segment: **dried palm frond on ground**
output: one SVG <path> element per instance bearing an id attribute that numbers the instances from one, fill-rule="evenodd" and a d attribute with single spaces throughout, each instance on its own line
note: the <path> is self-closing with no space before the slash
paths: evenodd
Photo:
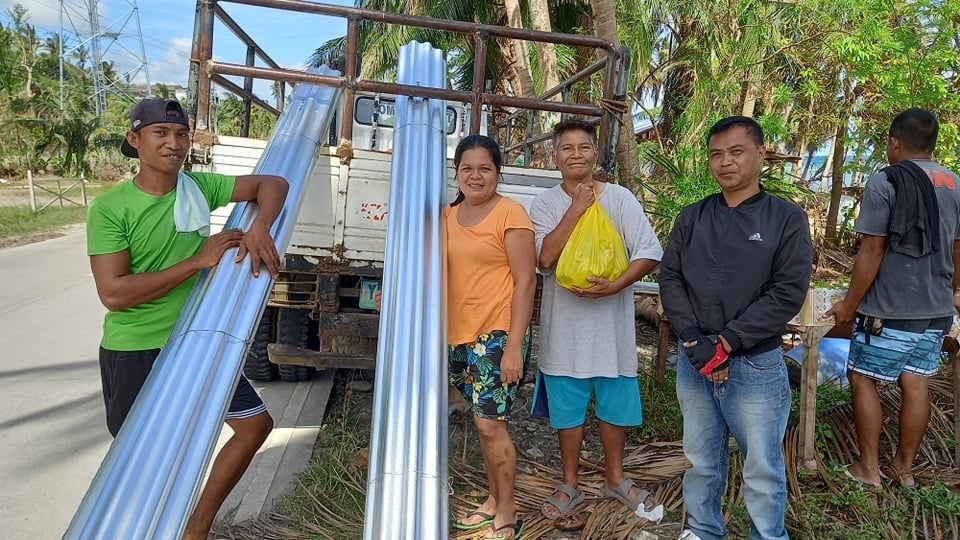
<path id="1" fill-rule="evenodd" d="M 960 473 L 953 458 L 953 420 L 952 390 L 948 374 L 930 380 L 931 419 L 917 462 L 917 477 L 925 488 L 912 492 L 889 485 L 879 492 L 868 492 L 844 480 L 839 466 L 852 462 L 857 455 L 855 433 L 849 403 L 821 414 L 816 432 L 821 476 L 796 470 L 798 431 L 789 428 L 784 445 L 790 496 L 786 518 L 791 537 L 815 539 L 844 538 L 925 538 L 960 539 Z M 600 497 L 599 488 L 603 481 L 602 460 L 581 459 L 582 486 L 588 498 L 577 510 L 586 520 L 581 532 L 560 532 L 539 513 L 540 505 L 561 477 L 556 454 L 544 441 L 556 437 L 547 426 L 537 445 L 548 452 L 542 459 L 521 458 L 518 462 L 517 501 L 521 517 L 527 519 L 523 539 L 592 539 L 675 538 L 683 517 L 681 477 L 687 465 L 680 442 L 658 442 L 627 446 L 625 473 L 666 506 L 668 527 L 655 527 L 614 501 Z M 244 540 L 350 539 L 362 537 L 363 495 L 365 483 L 367 408 L 358 415 L 344 403 L 341 425 L 327 426 L 330 440 L 317 449 L 316 464 L 303 474 L 298 486 L 272 516 L 241 528 L 217 529 L 217 537 Z M 485 498 L 486 480 L 477 451 L 476 433 L 466 420 L 451 418 L 451 515 L 464 515 Z M 724 502 L 725 516 L 733 538 L 745 538 L 749 532 L 749 518 L 742 499 L 742 458 L 734 447 Z M 889 460 L 896 440 L 896 418 L 899 408 L 899 389 L 892 385 L 880 389 L 885 418 L 881 449 L 881 461 Z M 485 530 L 451 533 L 455 540 L 482 538 Z M 520 438 L 533 437 L 526 426 Z M 345 401 L 358 398 L 347 393 Z"/>

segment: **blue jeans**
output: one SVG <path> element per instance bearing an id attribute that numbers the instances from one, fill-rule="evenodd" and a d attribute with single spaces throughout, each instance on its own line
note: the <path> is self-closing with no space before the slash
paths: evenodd
<path id="1" fill-rule="evenodd" d="M 791 401 L 787 371 L 780 348 L 768 352 L 747 356 L 730 357 L 730 378 L 724 383 L 714 383 L 698 373 L 683 355 L 678 362 L 677 393 L 683 416 L 683 443 L 684 453 L 693 466 L 684 473 L 683 495 L 687 511 L 687 526 L 703 540 L 721 539 L 727 532 L 721 511 L 721 498 L 725 491 L 728 472 L 729 435 L 734 436 L 745 459 L 743 474 L 744 485 L 743 498 L 752 522 L 750 539 L 779 540 L 788 538 L 784 525 L 787 495 L 783 442 Z"/>

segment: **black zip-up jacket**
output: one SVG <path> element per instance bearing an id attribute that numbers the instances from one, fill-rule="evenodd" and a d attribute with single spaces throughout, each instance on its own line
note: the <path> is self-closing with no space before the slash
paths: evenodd
<path id="1" fill-rule="evenodd" d="M 806 214 L 797 206 L 762 191 L 734 208 L 730 208 L 721 194 L 712 195 L 683 209 L 675 222 L 660 267 L 660 295 L 664 311 L 680 341 L 691 341 L 702 335 L 722 335 L 733 348 L 732 355 L 753 354 L 769 351 L 779 346 L 787 323 L 800 311 L 808 289 L 812 262 L 812 248 Z"/>

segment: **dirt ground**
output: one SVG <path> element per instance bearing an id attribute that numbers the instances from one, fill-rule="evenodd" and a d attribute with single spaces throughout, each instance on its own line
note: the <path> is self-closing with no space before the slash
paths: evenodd
<path id="1" fill-rule="evenodd" d="M 556 530 L 539 516 L 539 503 L 543 498 L 540 492 L 559 482 L 560 461 L 557 435 L 545 419 L 534 417 L 530 415 L 538 350 L 534 344 L 530 368 L 513 408 L 514 414 L 508 425 L 511 436 L 517 448 L 518 499 L 521 515 L 537 527 L 533 537 L 552 540 L 572 540 L 586 537 L 578 530 L 568 532 Z M 449 461 L 451 465 L 451 507 L 456 514 L 460 508 L 466 508 L 485 497 L 482 460 L 479 451 L 479 443 L 471 415 L 466 408 L 454 408 L 458 395 L 451 398 L 451 410 L 449 420 Z M 369 426 L 373 402 L 373 392 L 342 391 L 345 386 L 357 387 L 342 379 L 345 374 L 340 374 L 343 385 L 337 389 L 328 407 L 328 417 L 325 423 L 332 424 L 337 421 L 330 415 L 336 416 L 346 409 L 359 416 L 361 425 Z M 656 527 L 647 526 L 632 537 L 650 540 L 676 538 L 680 530 L 679 512 L 669 512 L 662 524 Z M 581 457 L 586 462 L 603 462 L 602 446 L 596 422 L 588 420 Z M 653 359 L 656 353 L 657 329 L 644 322 L 637 322 L 638 352 L 642 359 Z M 579 512 L 580 518 L 587 519 L 594 508 L 614 507 L 617 503 L 589 496 L 591 490 L 585 487 L 588 492 L 587 512 Z M 346 376 L 350 379 L 362 378 L 372 382 L 372 372 L 355 372 Z M 682 459 L 679 444 L 668 449 L 672 458 Z M 475 538 L 467 533 L 450 537 L 463 540 Z M 533 344 L 538 342 L 538 328 L 534 327 Z M 586 474 L 597 474 L 588 468 Z M 638 441 L 630 440 L 629 445 L 635 445 Z M 466 405 L 460 397 L 460 405 Z"/>

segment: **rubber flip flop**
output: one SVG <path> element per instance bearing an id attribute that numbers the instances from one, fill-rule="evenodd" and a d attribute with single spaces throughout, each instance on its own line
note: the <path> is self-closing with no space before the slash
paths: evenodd
<path id="1" fill-rule="evenodd" d="M 490 524 L 490 528 L 493 533 L 496 533 L 504 529 L 512 528 L 514 532 L 513 536 L 513 540 L 519 540 L 525 525 L 525 521 L 519 518 L 515 523 L 511 523 L 495 528 L 493 523 Z M 484 540 L 506 540 L 506 536 L 496 536 L 487 538 Z"/>
<path id="2" fill-rule="evenodd" d="M 873 491 L 882 489 L 882 484 L 872 484 L 861 480 L 853 475 L 849 470 L 849 466 L 843 468 L 844 473 L 846 477 L 854 482 L 854 483 L 867 490 Z"/>
<path id="3" fill-rule="evenodd" d="M 464 520 L 474 516 L 483 518 L 483 520 L 474 524 L 465 524 L 461 522 L 461 520 L 454 522 L 453 527 L 459 530 L 473 530 L 492 524 L 494 520 L 494 516 L 478 510 L 475 510 L 465 515 L 462 519 Z"/>

